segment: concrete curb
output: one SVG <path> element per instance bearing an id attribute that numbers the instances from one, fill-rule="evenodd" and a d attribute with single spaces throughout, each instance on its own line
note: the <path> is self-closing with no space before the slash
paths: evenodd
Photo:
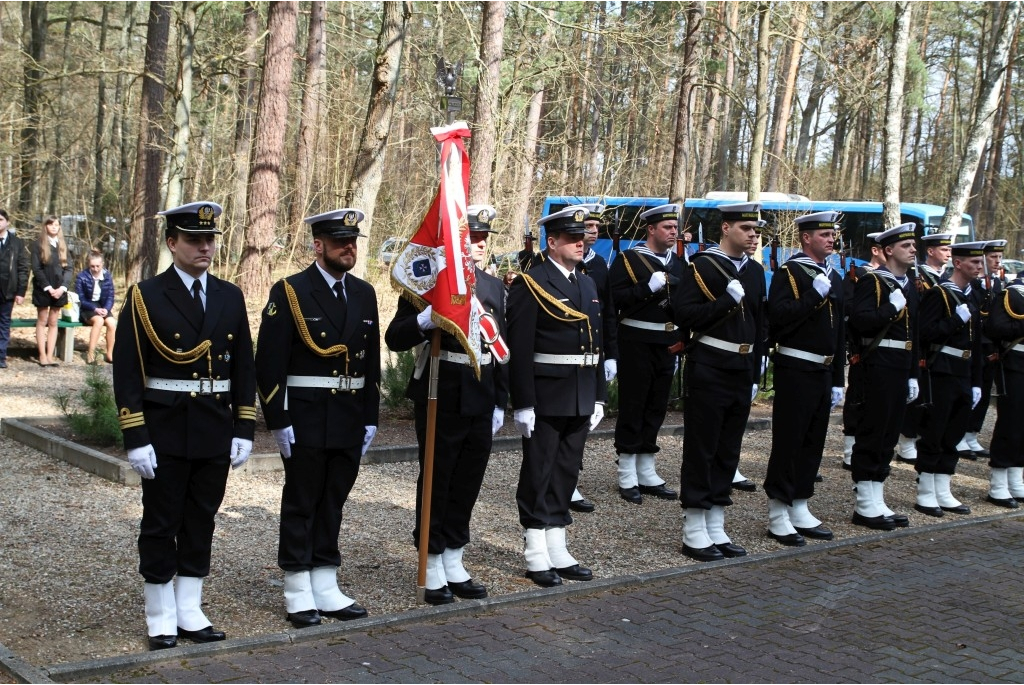
<path id="1" fill-rule="evenodd" d="M 696 564 L 639 574 L 624 575 L 582 583 L 568 583 L 555 588 L 533 590 L 478 600 L 464 600 L 448 605 L 424 608 L 345 623 L 333 623 L 300 630 L 296 629 L 258 637 L 231 639 L 223 642 L 188 646 L 165 650 L 54 665 L 40 671 L 11 655 L 25 670 L 6 669 L 20 682 L 65 682 L 164 661 L 232 653 L 240 651 L 299 643 L 412 623 L 425 620 L 439 621 L 449 617 L 474 614 L 541 600 L 552 600 L 562 596 L 589 594 L 658 582 L 697 573 L 712 573 L 723 566 L 764 564 L 773 561 L 826 553 L 838 549 L 893 540 L 919 535 L 933 535 L 948 530 L 986 524 L 995 521 L 1024 518 L 1023 511 L 868 534 L 848 539 L 813 543 L 801 548 L 785 548 L 771 552 L 706 564 Z M 0 645 L 0 653 L 11 654 Z"/>
<path id="2" fill-rule="evenodd" d="M 125 461 L 111 457 L 101 452 L 59 437 L 38 427 L 42 420 L 30 418 L 5 418 L 0 421 L 0 434 L 4 435 L 88 472 L 114 482 L 132 486 L 139 485 L 141 480 Z M 371 447 L 363 460 L 363 464 L 373 464 L 411 462 L 418 460 L 418 447 L 413 445 Z M 278 453 L 252 454 L 247 463 L 235 473 L 241 474 L 283 471 L 282 461 Z M 494 439 L 491 453 L 520 450 L 521 438 L 517 436 L 503 436 Z M 755 418 L 748 421 L 747 431 L 769 430 L 772 425 L 769 418 Z M 665 437 L 681 437 L 684 432 L 683 425 L 662 426 L 659 435 Z M 603 429 L 592 432 L 590 436 L 595 439 L 609 439 L 614 437 L 614 429 Z"/>

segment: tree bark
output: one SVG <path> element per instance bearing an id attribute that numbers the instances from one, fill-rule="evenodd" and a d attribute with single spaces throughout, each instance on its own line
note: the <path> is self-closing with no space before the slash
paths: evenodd
<path id="1" fill-rule="evenodd" d="M 232 154 L 233 184 L 229 213 L 230 218 L 225 229 L 225 241 L 232 255 L 241 254 L 244 237 L 244 229 L 247 205 L 248 173 L 252 144 L 253 119 L 256 108 L 256 68 L 258 44 L 260 36 L 260 18 L 255 2 L 250 0 L 245 3 L 243 14 L 245 30 L 245 48 L 241 55 L 242 65 L 239 70 L 234 139 L 234 146 Z"/>
<path id="2" fill-rule="evenodd" d="M 491 194 L 491 181 L 497 142 L 498 101 L 499 97 L 501 60 L 503 51 L 503 34 L 505 22 L 505 1 L 482 2 L 483 8 L 481 27 L 480 70 L 474 113 L 475 120 L 471 147 L 472 159 L 470 174 L 470 202 L 477 204 L 490 203 Z"/>
<path id="3" fill-rule="evenodd" d="M 721 134 L 719 138 L 717 171 L 714 186 L 721 190 L 728 190 L 729 176 L 729 161 L 733 127 L 731 116 L 732 102 L 732 90 L 735 78 L 736 31 L 738 27 L 739 2 L 734 0 L 728 3 L 729 7 L 728 26 L 728 43 L 725 49 L 726 61 L 725 75 L 722 89 L 725 94 L 721 120 Z"/>
<path id="4" fill-rule="evenodd" d="M 366 216 L 361 228 L 364 233 L 372 238 L 372 223 L 378 194 L 382 180 L 387 141 L 389 136 L 408 20 L 413 13 L 410 1 L 384 1 L 382 23 L 366 118 L 352 169 L 351 179 L 347 194 L 348 206 L 362 210 Z M 362 249 L 353 272 L 358 276 L 365 274 L 367 250 Z"/>
<path id="5" fill-rule="evenodd" d="M 63 75 L 68 73 L 70 58 L 69 47 L 71 40 L 71 31 L 76 3 L 71 3 L 68 8 L 68 12 L 64 22 L 62 49 L 61 75 L 58 79 L 57 95 L 52 106 L 55 114 L 54 118 L 55 122 L 53 138 L 53 161 L 47 164 L 50 183 L 50 192 L 46 206 L 50 212 L 59 212 L 59 192 L 63 185 L 64 165 L 69 162 L 65 148 L 64 136 L 65 130 L 65 116 L 64 107 L 66 99 L 67 85 L 67 78 Z"/>
<path id="6" fill-rule="evenodd" d="M 784 85 L 776 102 L 775 122 L 766 189 L 770 192 L 778 191 L 780 171 L 785 160 L 785 146 L 803 46 L 803 38 L 806 27 L 806 19 L 808 3 L 798 2 L 793 4 L 792 39 L 788 48 L 789 57 L 784 78 Z"/>
<path id="7" fill-rule="evenodd" d="M 138 136 L 135 171 L 135 183 L 128 251 L 127 282 L 134 283 L 154 275 L 157 262 L 159 229 L 156 213 L 159 209 L 160 189 L 164 143 L 162 132 L 164 113 L 166 55 L 170 28 L 171 3 L 153 0 L 150 4 Z"/>
<path id="8" fill-rule="evenodd" d="M 940 228 L 940 232 L 948 232 L 959 228 L 983 148 L 992 131 L 993 118 L 1006 72 L 1010 45 L 1019 27 L 1022 3 L 1016 0 L 1004 5 L 1003 20 L 997 38 L 991 61 L 978 100 L 978 106 L 969 131 L 966 147 Z M 990 5 L 986 11 L 993 11 Z"/>
<path id="9" fill-rule="evenodd" d="M 20 137 L 20 166 L 19 213 L 26 218 L 31 214 L 36 179 L 42 104 L 41 64 L 44 59 L 47 33 L 47 2 L 30 2 L 26 0 L 22 4 L 22 47 L 25 58 L 23 73 L 23 110 L 24 122 Z"/>
<path id="10" fill-rule="evenodd" d="M 131 204 L 125 201 L 123 194 L 131 187 L 130 172 L 130 129 L 129 102 L 126 70 L 125 66 L 128 62 L 131 39 L 135 23 L 135 2 L 127 2 L 125 8 L 125 12 L 122 26 L 121 41 L 118 52 L 118 65 L 119 69 L 115 83 L 115 118 L 112 124 L 111 140 L 116 136 L 118 153 L 118 165 L 117 170 L 118 182 L 117 187 L 122 190 L 118 195 L 118 239 L 125 237 L 125 218 L 131 216 Z"/>
<path id="11" fill-rule="evenodd" d="M 685 35 L 683 45 L 682 73 L 679 80 L 677 108 L 675 120 L 675 137 L 668 195 L 670 202 L 682 204 L 685 200 L 689 189 L 687 180 L 691 172 L 693 143 L 691 133 L 693 122 L 691 114 L 694 108 L 695 82 L 697 78 L 697 42 L 702 21 L 705 11 L 705 2 L 698 0 L 686 3 L 685 11 Z"/>
<path id="12" fill-rule="evenodd" d="M 91 207 L 92 220 L 105 226 L 105 212 L 102 204 L 105 173 L 105 159 L 107 148 L 105 141 L 106 110 L 108 106 L 106 94 L 106 80 L 103 71 L 106 65 L 105 54 L 108 29 L 109 4 L 104 2 L 102 6 L 98 51 L 101 58 L 100 64 L 101 70 L 97 80 L 97 94 L 96 123 L 94 135 L 94 186 Z"/>
<path id="13" fill-rule="evenodd" d="M 901 0 L 895 3 L 895 16 L 893 25 L 883 139 L 883 226 L 887 229 L 901 224 L 900 210 L 901 172 L 903 144 L 903 127 L 905 103 L 904 89 L 909 45 L 911 18 L 911 5 L 909 0 Z"/>
<path id="14" fill-rule="evenodd" d="M 302 95 L 302 110 L 300 120 L 295 182 L 289 219 L 289 224 L 297 231 L 301 230 L 301 219 L 317 204 L 311 196 L 311 182 L 317 153 L 321 104 L 326 77 L 325 62 L 326 49 L 324 28 L 325 24 L 326 4 L 323 0 L 314 0 L 311 4 L 307 40 L 304 88 Z"/>
<path id="15" fill-rule="evenodd" d="M 273 1 L 269 7 L 267 36 L 256 126 L 254 135 L 255 141 L 247 199 L 248 217 L 245 241 L 239 265 L 239 285 L 250 299 L 262 302 L 271 286 L 272 264 L 267 254 L 273 245 L 278 222 L 281 174 L 288 117 L 289 97 L 295 53 L 298 3 L 293 1 Z"/>
<path id="16" fill-rule="evenodd" d="M 747 198 L 752 202 L 759 200 L 761 191 L 762 163 L 767 128 L 768 106 L 768 74 L 771 3 L 763 2 L 758 4 L 758 38 L 756 54 L 757 68 L 755 94 L 755 118 L 750 149 L 750 153 L 747 182 Z"/>

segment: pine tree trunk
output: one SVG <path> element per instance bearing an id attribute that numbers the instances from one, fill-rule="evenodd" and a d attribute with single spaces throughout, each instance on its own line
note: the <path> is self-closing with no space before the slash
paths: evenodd
<path id="1" fill-rule="evenodd" d="M 243 246 L 245 221 L 247 205 L 248 173 L 251 154 L 253 121 L 256 108 L 256 67 L 258 43 L 261 34 L 259 13 L 255 3 L 250 0 L 245 3 L 243 14 L 245 30 L 245 49 L 242 54 L 243 66 L 239 69 L 234 138 L 234 146 L 232 155 L 233 181 L 228 221 L 223 222 L 225 233 L 224 239 L 232 255 L 240 254 Z"/>
<path id="2" fill-rule="evenodd" d="M 280 185 L 288 116 L 289 100 L 296 39 L 298 3 L 293 1 L 274 1 L 269 5 L 267 35 L 256 125 L 254 136 L 255 144 L 252 161 L 247 199 L 248 217 L 245 241 L 239 265 L 239 284 L 246 296 L 255 301 L 263 301 L 271 285 L 272 264 L 268 253 L 275 239 L 275 233 L 279 225 Z"/>
<path id="3" fill-rule="evenodd" d="M 761 192 L 762 164 L 767 127 L 768 108 L 769 52 L 771 3 L 761 2 L 758 6 L 758 38 L 756 55 L 757 65 L 755 96 L 755 118 L 750 149 L 750 157 L 747 180 L 747 191 L 748 201 L 758 201 Z"/>
<path id="4" fill-rule="evenodd" d="M 470 183 L 470 202 L 477 204 L 490 203 L 492 170 L 496 153 L 497 139 L 498 104 L 500 84 L 500 70 L 503 51 L 503 34 L 505 22 L 505 1 L 483 2 L 480 56 L 481 65 L 474 111 L 474 125 L 472 133 Z"/>
<path id="5" fill-rule="evenodd" d="M 887 228 L 895 227 L 900 224 L 901 174 L 903 143 L 903 128 L 905 97 L 904 90 L 911 22 L 911 6 L 909 0 L 902 0 L 895 3 L 895 15 L 892 36 L 892 42 L 883 137 L 883 226 Z"/>
<path id="6" fill-rule="evenodd" d="M 775 125 L 766 186 L 768 192 L 778 191 L 780 171 L 785 161 L 785 145 L 800 62 L 802 56 L 803 38 L 806 27 L 807 2 L 793 3 L 794 15 L 792 21 L 793 36 L 788 48 L 788 59 L 784 81 L 784 85 L 776 102 Z"/>
<path id="7" fill-rule="evenodd" d="M 321 104 L 326 76 L 324 65 L 326 52 L 325 31 L 326 3 L 322 0 L 314 0 L 311 4 L 307 39 L 305 73 L 296 165 L 295 185 L 288 224 L 297 232 L 301 230 L 301 220 L 310 210 L 316 203 L 312 196 L 311 189 L 319 130 Z"/>
<path id="8" fill-rule="evenodd" d="M 719 138 L 717 171 L 714 187 L 721 190 L 727 190 L 729 182 L 729 161 L 734 129 L 731 118 L 732 100 L 732 92 L 735 76 L 736 33 L 738 26 L 738 20 L 739 2 L 733 1 L 728 3 L 729 7 L 728 28 L 728 44 L 725 49 L 726 61 L 726 68 L 723 86 L 724 98 L 721 121 L 721 133 Z"/>
<path id="9" fill-rule="evenodd" d="M 25 56 L 23 74 L 23 115 L 25 122 L 21 129 L 20 144 L 20 168 L 19 213 L 26 218 L 31 214 L 37 174 L 37 161 L 42 114 L 42 76 L 41 65 L 45 55 L 47 20 L 47 3 L 23 1 L 21 6 L 23 27 L 22 32 L 22 48 Z"/>
<path id="10" fill-rule="evenodd" d="M 697 42 L 702 21 L 705 11 L 705 3 L 701 0 L 686 3 L 685 16 L 685 36 L 683 46 L 682 73 L 679 79 L 677 107 L 675 122 L 675 137 L 668 196 L 671 202 L 682 204 L 685 200 L 689 189 L 687 181 L 692 165 L 692 152 L 693 143 L 691 135 L 695 82 L 697 78 Z"/>
<path id="11" fill-rule="evenodd" d="M 97 92 L 96 125 L 94 131 L 94 161 L 93 165 L 94 179 L 94 186 L 91 207 L 92 220 L 104 226 L 105 213 L 102 202 L 105 173 L 105 157 L 107 149 L 105 142 L 106 111 L 108 106 L 106 94 L 106 79 L 102 70 L 106 68 L 105 55 L 108 27 L 109 5 L 103 2 L 100 23 L 100 36 L 98 46 L 98 51 L 101 58 L 101 71 L 97 79 Z"/>

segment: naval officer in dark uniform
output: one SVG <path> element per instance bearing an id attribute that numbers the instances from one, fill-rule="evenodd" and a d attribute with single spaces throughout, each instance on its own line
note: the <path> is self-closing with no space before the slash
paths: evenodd
<path id="1" fill-rule="evenodd" d="M 785 262 L 772 279 L 767 306 L 768 320 L 774 349 L 774 388 L 772 445 L 764 488 L 769 500 L 769 536 L 787 546 L 803 546 L 806 537 L 829 540 L 834 534 L 809 512 L 808 501 L 814 494 L 814 481 L 821 462 L 831 410 L 842 400 L 845 368 L 845 328 L 841 278 L 828 263 L 838 232 L 839 212 L 821 212 L 798 217 L 795 221 L 802 250 Z"/>
<path id="2" fill-rule="evenodd" d="M 682 552 L 697 561 L 713 561 L 746 555 L 746 549 L 732 543 L 724 529 L 725 507 L 731 505 L 731 484 L 739 462 L 742 439 L 753 399 L 757 392 L 761 364 L 766 352 L 764 308 L 766 291 L 763 267 L 748 257 L 757 250 L 762 223 L 759 203 L 742 203 L 722 206 L 722 237 L 720 245 L 695 254 L 673 297 L 672 307 L 677 325 L 692 332 L 684 366 L 684 424 L 693 428 L 684 432 L 680 498 L 685 514 Z"/>
<path id="3" fill-rule="evenodd" d="M 425 601 L 434 605 L 451 603 L 455 596 L 466 599 L 487 597 L 486 587 L 472 579 L 462 562 L 464 550 L 470 539 L 470 520 L 484 477 L 492 445 L 492 437 L 503 425 L 508 397 L 508 356 L 501 351 L 505 334 L 505 290 L 501 281 L 479 269 L 486 256 L 486 247 L 496 213 L 490 205 L 470 205 L 467 209 L 471 256 L 476 264 L 475 298 L 479 301 L 489 334 L 482 330 L 479 379 L 460 342 L 449 333 L 442 333 L 438 380 L 430 529 L 425 592 Z M 404 298 L 399 299 L 397 313 L 385 332 L 385 342 L 394 352 L 417 348 L 417 366 L 404 394 L 414 403 L 415 423 L 421 468 L 417 482 L 416 521 L 413 533 L 414 544 L 418 546 L 424 457 L 427 434 L 427 406 L 429 375 L 429 331 L 437 327 L 431 317 L 432 307 L 428 305 L 421 309 Z M 496 330 L 500 339 L 492 337 Z"/>
<path id="4" fill-rule="evenodd" d="M 985 325 L 987 335 L 1000 352 L 998 411 L 990 448 L 990 488 L 985 500 L 1000 507 L 1015 509 L 1024 501 L 1024 418 L 1024 280 L 1019 276 L 996 297 Z"/>
<path id="5" fill-rule="evenodd" d="M 606 393 L 600 300 L 593 279 L 576 271 L 584 251 L 583 233 L 587 210 L 578 208 L 559 211 L 539 220 L 546 233 L 547 259 L 512 282 L 508 302 L 508 325 L 511 360 L 510 385 L 516 426 L 523 438 L 523 458 L 516 497 L 525 539 L 527 577 L 543 587 L 560 585 L 562 580 L 592 580 L 592 572 L 579 564 L 566 548 L 566 527 L 573 522 L 568 506 L 577 478 L 588 431 L 597 426 L 603 416 Z"/>
<path id="6" fill-rule="evenodd" d="M 856 503 L 852 523 L 874 529 L 887 530 L 910 525 L 906 515 L 893 512 L 884 502 L 884 483 L 890 472 L 890 465 L 907 405 L 918 398 L 919 345 L 917 339 L 917 291 L 907 272 L 916 261 L 915 224 L 906 223 L 877 234 L 876 241 L 882 249 L 886 264 L 866 273 L 856 284 L 847 322 L 858 345 L 858 355 L 851 363 L 861 364 L 862 381 L 859 391 L 863 409 L 857 428 L 851 463 L 852 478 L 856 485 Z"/>
<path id="7" fill-rule="evenodd" d="M 249 458 L 255 427 L 255 383 L 251 335 L 241 289 L 208 273 L 215 250 L 220 205 L 203 201 L 160 212 L 166 219 L 166 243 L 174 261 L 170 269 L 129 289 L 120 317 L 122 327 L 114 348 L 113 386 L 129 462 L 142 479 L 143 512 L 138 543 L 150 650 L 174 647 L 179 636 L 199 643 L 223 640 L 226 634 L 213 628 L 201 609 L 203 580 L 209 574 L 214 518 L 224 496 L 229 466 L 239 467 Z"/>
<path id="8" fill-rule="evenodd" d="M 618 484 L 620 496 L 631 503 L 641 504 L 643 494 L 674 501 L 678 495 L 655 470 L 655 456 L 658 451 L 657 436 L 665 418 L 681 335 L 673 319 L 672 298 L 680 282 L 686 262 L 675 255 L 673 251 L 679 232 L 680 204 L 667 204 L 644 211 L 638 216 L 647 225 L 645 242 L 623 252 L 612 264 L 609 275 L 613 300 L 618 316 L 618 343 L 620 352 L 619 405 L 614 444 L 618 460 Z"/>
<path id="9" fill-rule="evenodd" d="M 366 617 L 367 611 L 338 588 L 337 573 L 342 561 L 338 541 L 343 507 L 357 477 L 360 460 L 376 434 L 379 411 L 380 350 L 377 299 L 373 287 L 349 273 L 356 260 L 361 210 L 345 208 L 304 219 L 312 231 L 316 261 L 303 271 L 278 281 L 272 288 L 263 314 L 257 342 L 256 367 L 259 396 L 268 428 L 272 430 L 284 460 L 285 480 L 282 494 L 278 564 L 285 571 L 284 588 L 287 619 L 297 628 L 320 624 L 322 616 L 345 620 Z"/>

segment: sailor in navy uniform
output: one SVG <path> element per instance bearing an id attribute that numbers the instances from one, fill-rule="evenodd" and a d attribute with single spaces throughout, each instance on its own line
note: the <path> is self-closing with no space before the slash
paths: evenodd
<path id="1" fill-rule="evenodd" d="M 946 512 L 969 514 L 971 509 L 951 495 L 950 483 L 958 461 L 956 445 L 965 430 L 972 408 L 981 398 L 981 358 L 980 313 L 971 302 L 971 283 L 983 270 L 985 242 L 970 242 L 952 245 L 953 270 L 948 279 L 925 291 L 920 301 L 918 327 L 927 380 L 928 402 L 920 426 L 921 437 L 917 441 L 917 458 L 915 465 L 918 475 L 916 511 L 940 518 Z"/>
<path id="2" fill-rule="evenodd" d="M 889 475 L 891 462 L 906 408 L 919 394 L 918 376 L 919 348 L 917 337 L 917 290 L 907 271 L 916 263 L 915 224 L 909 222 L 882 232 L 876 237 L 887 263 L 866 274 L 856 284 L 848 320 L 852 334 L 860 345 L 856 364 L 862 364 L 862 416 L 858 424 L 851 466 L 853 480 L 856 485 L 856 504 L 852 520 L 854 524 L 878 530 L 889 530 L 910 525 L 906 515 L 893 512 L 884 502 L 884 482 Z"/>
<path id="3" fill-rule="evenodd" d="M 916 265 L 916 286 L 919 297 L 923 297 L 926 292 L 937 285 L 944 277 L 943 272 L 952 254 L 952 243 L 955 237 L 953 233 L 937 234 L 927 234 L 919 240 L 925 251 L 925 261 Z M 907 407 L 901 432 L 895 450 L 896 460 L 906 463 L 914 463 L 917 457 L 916 441 L 920 433 L 920 424 L 924 414 L 923 398 L 928 396 L 928 390 L 925 386 L 927 377 L 919 379 L 921 383 L 921 396 Z"/>
<path id="4" fill-rule="evenodd" d="M 990 449 L 990 488 L 985 500 L 1000 507 L 1015 509 L 1024 501 L 1024 415 L 1024 280 L 1018 276 L 995 298 L 985 325 L 987 335 L 1000 352 L 999 389 L 997 413 Z"/>
<path id="5" fill-rule="evenodd" d="M 165 240 L 173 260 L 172 268 L 129 289 L 120 318 L 122 325 L 114 349 L 113 387 L 129 462 L 142 479 L 143 513 L 138 541 L 150 650 L 174 647 L 179 636 L 199 643 L 223 640 L 226 634 L 213 628 L 201 609 L 203 580 L 209 573 L 215 515 L 224 497 L 229 468 L 243 465 L 251 452 L 255 426 L 255 385 L 251 335 L 241 289 L 207 273 L 216 248 L 216 221 L 222 207 L 204 200 L 158 213 L 166 218 Z"/>
<path id="6" fill-rule="evenodd" d="M 809 512 L 808 501 L 814 494 L 814 483 L 821 461 L 831 412 L 843 398 L 845 362 L 845 329 L 841 279 L 828 262 L 839 230 L 839 213 L 830 211 L 805 215 L 795 219 L 802 250 L 786 261 L 772 279 L 767 308 L 771 339 L 777 345 L 774 350 L 774 389 L 772 445 L 764 488 L 769 500 L 769 536 L 787 546 L 802 546 L 807 538 L 830 540 L 834 534 Z"/>
<path id="7" fill-rule="evenodd" d="M 724 529 L 725 507 L 731 505 L 731 483 L 738 465 L 743 435 L 753 399 L 757 392 L 761 363 L 766 351 L 764 306 L 766 299 L 764 269 L 748 256 L 757 250 L 762 222 L 759 203 L 722 205 L 722 239 L 720 245 L 695 254 L 673 296 L 672 308 L 677 325 L 692 332 L 684 366 L 684 424 L 694 428 L 684 432 L 680 498 L 685 514 L 682 553 L 701 562 L 746 555 L 746 549 L 732 543 Z"/>
<path id="8" fill-rule="evenodd" d="M 989 453 L 978 440 L 990 404 L 992 387 L 998 363 L 998 347 L 989 339 L 982 326 L 981 335 L 982 374 L 981 385 L 982 395 L 980 400 L 972 409 L 965 434 L 956 447 L 961 458 L 975 460 L 979 457 L 989 456 Z M 985 241 L 986 266 L 981 275 L 972 285 L 972 299 L 983 320 L 987 319 L 994 302 L 1004 288 L 1002 261 L 1003 252 L 1007 243 L 1005 239 Z"/>
<path id="9" fill-rule="evenodd" d="M 508 302 L 511 393 L 516 426 L 523 438 L 523 458 L 516 497 L 520 520 L 525 532 L 525 552 L 528 578 L 545 587 L 560 585 L 563 580 L 592 580 L 592 571 L 580 565 L 566 549 L 566 527 L 573 522 L 568 506 L 577 478 L 588 431 L 596 427 L 603 416 L 606 393 L 600 300 L 593 279 L 576 271 L 584 253 L 584 222 L 589 213 L 583 209 L 566 209 L 539 220 L 546 232 L 547 259 L 511 283 Z"/>
<path id="10" fill-rule="evenodd" d="M 655 470 L 655 455 L 660 449 L 657 443 L 658 432 L 664 422 L 682 334 L 673 320 L 672 298 L 679 285 L 686 263 L 672 252 L 678 237 L 681 206 L 677 204 L 667 204 L 647 210 L 639 215 L 646 225 L 645 242 L 623 252 L 610 268 L 611 291 L 618 318 L 618 342 L 620 353 L 619 396 L 619 412 L 616 423 L 614 444 L 617 456 L 619 493 L 622 498 L 634 504 L 641 504 L 643 494 L 674 501 L 678 495 Z"/>
<path id="11" fill-rule="evenodd" d="M 851 463 L 852 453 L 855 442 L 856 428 L 859 423 L 863 407 L 862 376 L 862 367 L 854 362 L 859 359 L 859 341 L 851 337 L 852 329 L 846 325 L 846 350 L 850 362 L 847 372 L 847 385 L 842 412 L 844 443 L 842 467 L 848 471 L 852 468 Z M 843 299 L 847 322 L 856 283 L 870 271 L 880 266 L 884 265 L 885 261 L 881 246 L 875 241 L 880 232 L 873 232 L 865 235 L 870 251 L 870 261 L 860 266 L 852 265 L 848 270 L 843 282 Z"/>
<path id="12" fill-rule="evenodd" d="M 486 587 L 472 579 L 462 563 L 463 552 L 470 539 L 470 518 L 482 484 L 492 445 L 492 437 L 503 425 L 508 397 L 507 354 L 500 360 L 485 337 L 481 340 L 480 377 L 476 375 L 472 362 L 459 341 L 450 333 L 442 333 L 438 380 L 430 529 L 425 592 L 425 601 L 436 605 L 454 602 L 454 596 L 466 599 L 487 597 Z M 430 355 L 428 336 L 437 325 L 431 318 L 432 306 L 421 309 L 404 298 L 399 299 L 397 313 L 385 332 L 385 342 L 394 352 L 417 348 L 417 364 L 404 395 L 414 402 L 415 422 L 421 470 L 417 482 L 416 521 L 413 533 L 414 544 L 418 546 L 424 457 L 427 432 L 427 405 L 429 374 L 426 362 Z M 478 268 L 486 258 L 486 246 L 496 212 L 490 205 L 470 205 L 467 210 L 471 257 L 477 263 L 475 296 L 501 337 L 505 336 L 505 290 L 501 281 Z"/>
<path id="13" fill-rule="evenodd" d="M 297 629 L 321 623 L 321 615 L 346 621 L 367 616 L 367 611 L 339 589 L 337 573 L 342 561 L 338 542 L 343 507 L 356 480 L 361 459 L 376 434 L 379 410 L 380 351 L 377 297 L 372 286 L 348 273 L 356 262 L 358 230 L 365 213 L 357 209 L 345 208 L 304 219 L 311 227 L 316 260 L 307 269 L 274 283 L 263 313 L 257 343 L 256 366 L 258 391 L 266 422 L 278 442 L 285 470 L 281 507 L 278 565 L 284 572 L 284 590 L 287 618 Z"/>

